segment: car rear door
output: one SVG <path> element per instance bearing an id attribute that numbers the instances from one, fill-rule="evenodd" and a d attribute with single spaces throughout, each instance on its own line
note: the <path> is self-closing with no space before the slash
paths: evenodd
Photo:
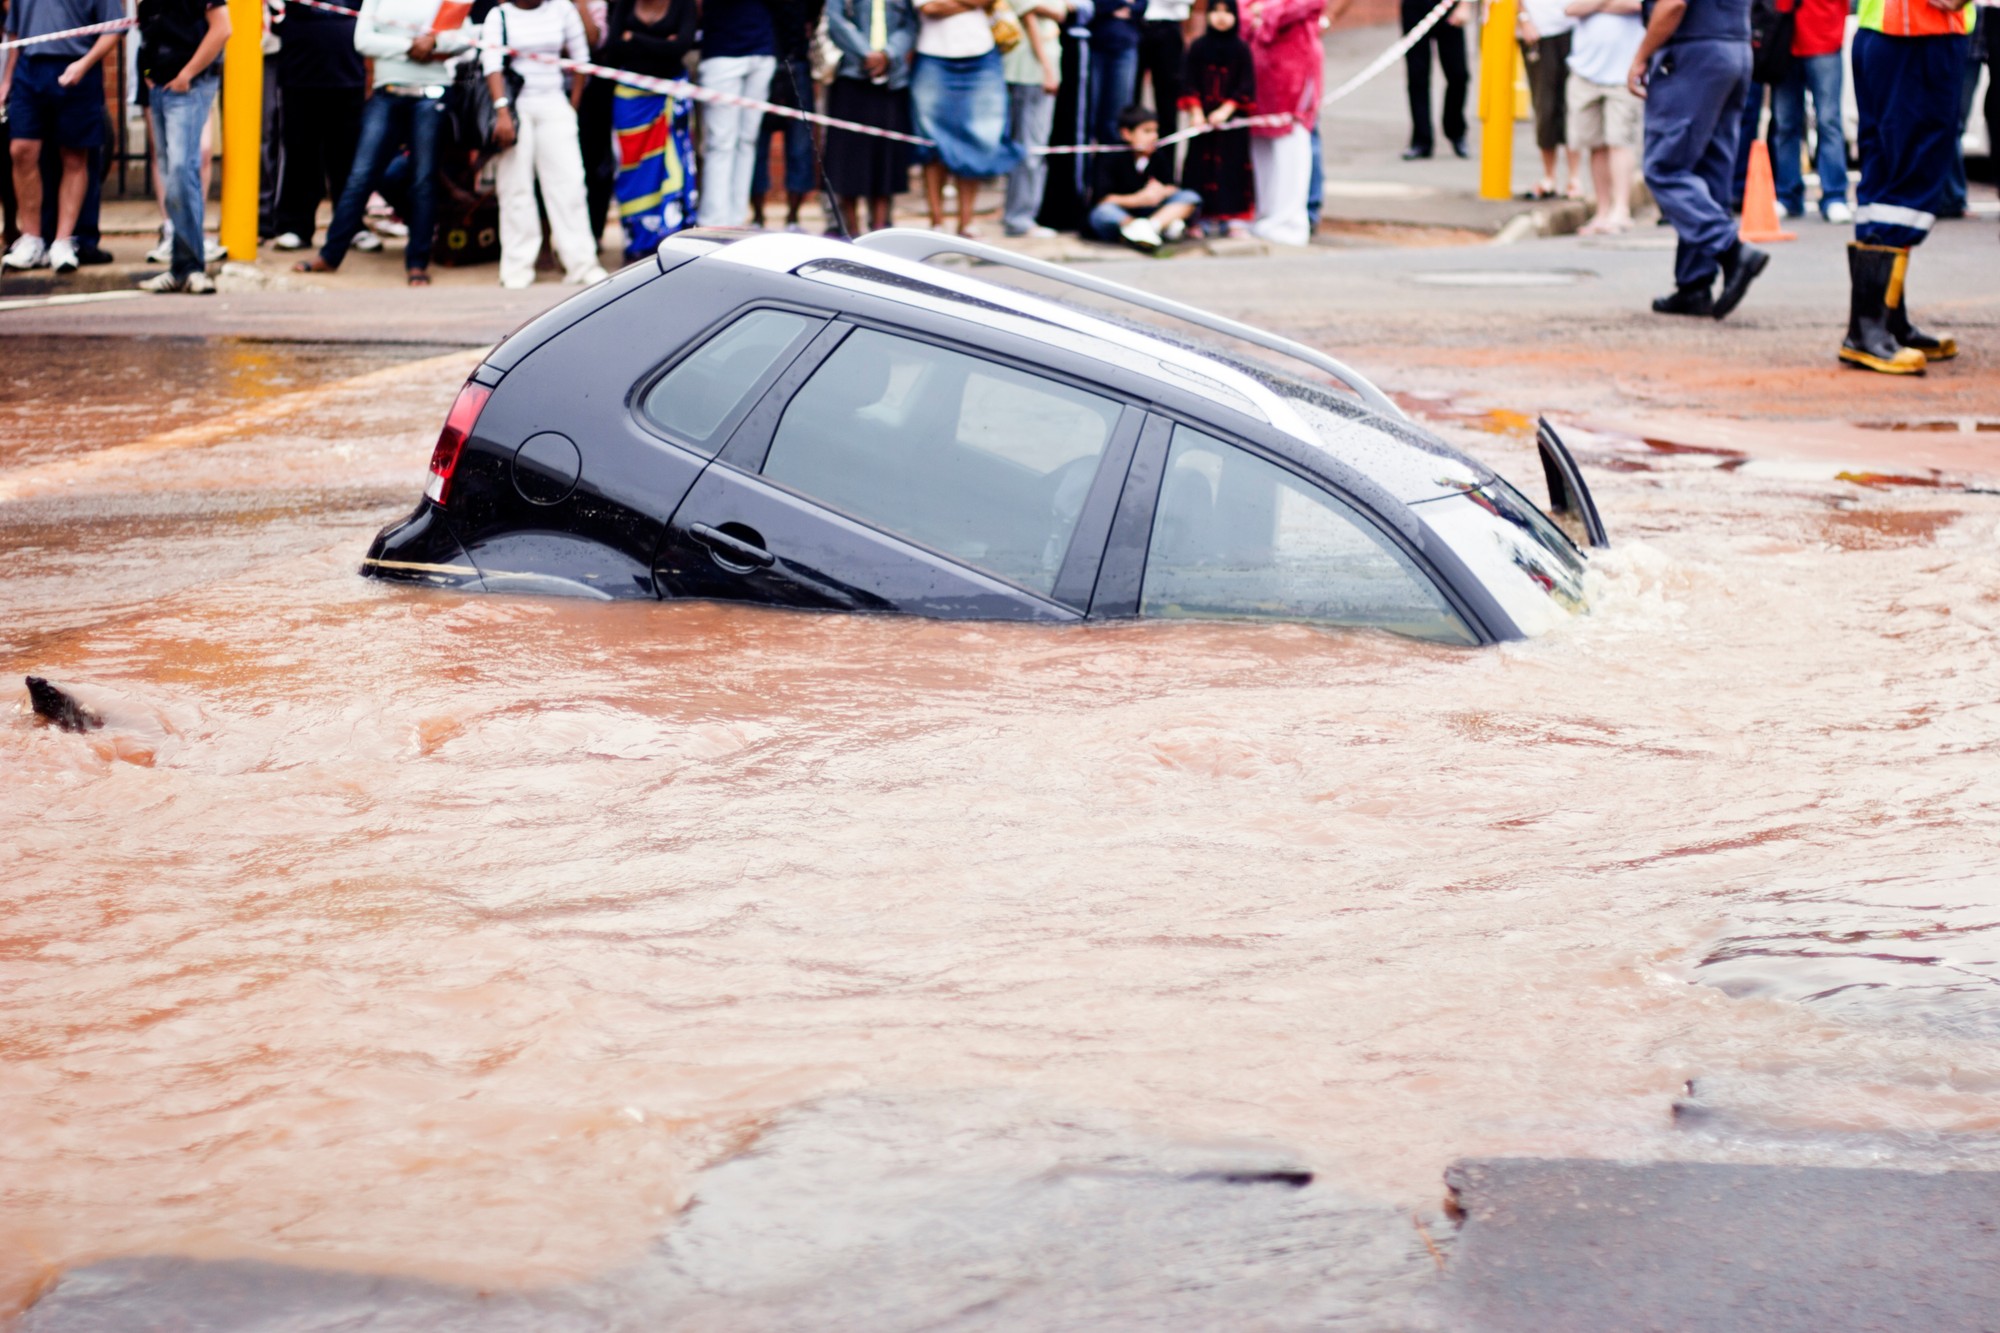
<path id="1" fill-rule="evenodd" d="M 892 328 L 835 322 L 750 413 L 674 514 L 654 568 L 662 595 L 833 609 L 893 611 L 941 617 L 1070 621 L 1086 611 L 1143 413 L 1103 391 L 997 355 Z"/>

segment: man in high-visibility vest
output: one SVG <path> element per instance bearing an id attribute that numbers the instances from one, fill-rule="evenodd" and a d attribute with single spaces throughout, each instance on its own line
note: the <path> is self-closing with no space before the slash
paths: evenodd
<path id="1" fill-rule="evenodd" d="M 1926 333 L 1910 323 L 1904 301 L 1909 252 L 1929 235 L 1951 172 L 1958 133 L 1958 105 L 1974 10 L 1965 0 L 1861 0 L 1853 52 L 1854 85 L 1859 114 L 1860 179 L 1857 193 L 1856 238 L 1849 248 L 1851 291 L 1850 328 L 1838 355 L 1843 362 L 1888 374 L 1922 374 L 1928 363 L 1957 355 L 1955 339 Z"/>

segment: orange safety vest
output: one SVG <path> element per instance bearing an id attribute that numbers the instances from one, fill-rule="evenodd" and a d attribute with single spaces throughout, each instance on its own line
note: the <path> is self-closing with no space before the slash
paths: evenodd
<path id="1" fill-rule="evenodd" d="M 1890 36 L 1909 37 L 1968 34 L 1972 31 L 1974 7 L 1971 3 L 1956 11 L 1943 11 L 1925 0 L 1863 0 L 1858 7 L 1857 16 L 1860 28 L 1876 30 Z"/>

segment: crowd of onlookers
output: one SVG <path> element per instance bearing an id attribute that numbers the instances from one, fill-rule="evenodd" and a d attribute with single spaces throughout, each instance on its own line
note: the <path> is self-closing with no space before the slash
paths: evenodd
<path id="1" fill-rule="evenodd" d="M 1304 245 L 1317 222 L 1323 29 L 1350 0 L 358 0 L 358 14 L 269 0 L 265 240 L 309 271 L 336 271 L 350 249 L 380 246 L 370 220 L 391 209 L 407 233 L 407 279 L 425 286 L 433 263 L 497 262 L 502 284 L 523 287 L 551 262 L 574 284 L 602 277 L 597 255 L 614 212 L 628 260 L 685 226 L 800 225 L 802 205 L 818 196 L 830 229 L 850 234 L 890 225 L 906 195 L 933 226 L 975 235 L 975 198 L 982 181 L 1002 186 L 1001 228 L 1011 237 L 1071 230 L 1152 249 L 1189 233 L 1245 234 Z M 115 32 L 9 49 L 0 83 L 13 145 L 7 267 L 68 269 L 104 257 L 93 223 L 106 137 L 104 66 L 125 58 L 135 99 L 145 107 L 163 219 L 155 291 L 207 291 L 215 249 L 202 235 L 214 103 L 230 20 L 223 0 L 136 0 L 137 41 L 125 52 Z M 1588 233 L 1628 229 L 1643 110 L 1625 77 L 1641 38 L 1640 0 L 1522 0 L 1519 31 L 1533 98 L 1543 197 L 1595 195 Z M 1780 202 L 1793 215 L 1804 209 L 1801 143 L 1811 100 L 1825 216 L 1847 221 L 1839 53 L 1848 0 L 1776 0 L 1796 7 L 1795 60 L 1773 93 L 1770 137 Z M 1431 64 L 1444 70 L 1443 137 L 1465 157 L 1468 3 L 1456 7 L 1406 54 L 1414 159 L 1433 153 Z M 9 0 L 7 34 L 28 37 L 124 18 L 127 0 Z M 674 97 L 647 81 L 687 79 L 722 99 Z M 815 125 L 745 103 L 815 110 L 843 124 Z M 556 56 L 645 77 L 631 80 L 564 70 Z M 1406 29 L 1431 12 L 1433 0 L 1404 0 Z M 1087 144 L 1110 151 L 1045 153 Z"/>
<path id="2" fill-rule="evenodd" d="M 393 210 L 411 285 L 428 285 L 433 263 L 497 262 L 503 285 L 524 286 L 552 259 L 575 284 L 600 278 L 599 249 L 613 215 L 631 260 L 685 226 L 781 225 L 767 202 L 782 194 L 782 225 L 797 227 L 806 201 L 821 198 L 830 230 L 852 234 L 889 225 L 912 193 L 932 225 L 976 236 L 975 199 L 983 182 L 999 187 L 1008 236 L 1070 230 L 1153 248 L 1191 232 L 1248 232 L 1303 245 L 1316 212 L 1322 29 L 1344 0 L 951 0 L 359 0 L 356 13 L 268 0 L 264 239 L 308 271 L 337 271 L 350 249 L 379 246 L 370 222 Z M 109 137 L 104 74 L 121 59 L 145 121 L 163 218 L 155 291 L 209 291 L 216 251 L 201 229 L 228 12 L 224 0 L 136 0 L 137 41 L 125 51 L 120 33 L 86 34 L 9 49 L 1 82 L 12 137 L 7 268 L 68 270 L 105 259 L 94 218 Z M 8 37 L 36 37 L 125 18 L 127 0 L 8 0 Z M 691 80 L 717 98 L 673 97 L 650 80 Z M 818 124 L 765 112 L 758 103 L 815 111 L 842 123 Z M 556 57 L 644 78 L 566 70 Z"/>

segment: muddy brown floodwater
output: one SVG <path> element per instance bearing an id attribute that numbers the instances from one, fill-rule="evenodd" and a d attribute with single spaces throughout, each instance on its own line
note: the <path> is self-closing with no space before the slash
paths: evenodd
<path id="1" fill-rule="evenodd" d="M 1413 1326 L 1447 1160 L 1510 1154 L 2000 1166 L 2000 495 L 1894 483 L 1900 435 L 1865 474 L 1749 452 L 1705 451 L 1569 424 L 1618 545 L 1594 560 L 1595 613 L 1541 641 L 1473 651 L 1296 628 L 1208 625 L 1043 628 L 428 593 L 359 579 L 366 540 L 414 500 L 435 428 L 475 353 L 115 342 L 62 348 L 60 377 L 11 381 L 0 461 L 0 668 L 69 683 L 108 723 L 82 736 L 41 727 L 21 705 L 0 727 L 0 1310 L 21 1310 L 62 1270 L 127 1255 L 248 1258 L 535 1292 L 589 1284 L 604 1317 L 693 1309 L 707 1327 L 943 1326 L 985 1294 L 1150 1243 L 1172 1210 L 1136 1209 L 1094 1230 L 991 1184 L 1251 1160 L 1315 1173 L 1299 1198 L 1359 1220 L 1344 1261 L 1313 1275 L 1316 1314 Z M 81 377 L 164 354 L 258 361 L 241 386 L 161 415 L 144 376 Z M 1524 419 L 1436 400 L 1440 428 L 1525 483 L 1538 483 Z M 1178 1264 L 1237 1275 L 1227 1223 L 1172 1232 Z M 967 1274 L 912 1280 L 908 1250 L 952 1255 L 980 1237 Z M 898 1306 L 839 1304 L 873 1280 Z"/>

